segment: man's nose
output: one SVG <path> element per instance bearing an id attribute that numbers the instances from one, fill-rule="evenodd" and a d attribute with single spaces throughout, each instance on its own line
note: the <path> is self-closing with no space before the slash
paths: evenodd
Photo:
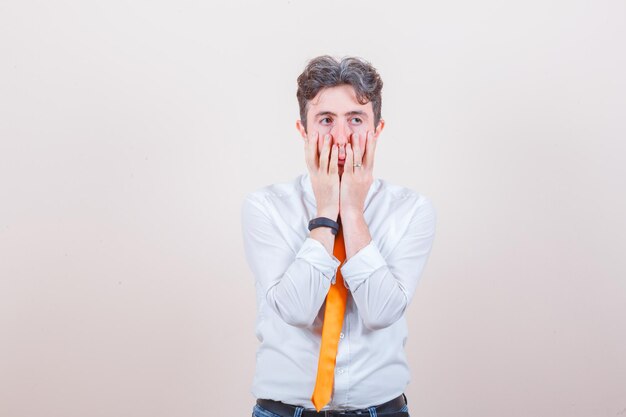
<path id="1" fill-rule="evenodd" d="M 334 140 L 337 145 L 344 145 L 349 142 L 352 132 L 348 125 L 342 124 L 337 124 L 331 129 L 331 134 Z"/>

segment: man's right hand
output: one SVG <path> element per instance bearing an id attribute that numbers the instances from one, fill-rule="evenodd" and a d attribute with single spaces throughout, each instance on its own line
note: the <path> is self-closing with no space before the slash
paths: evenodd
<path id="1" fill-rule="evenodd" d="M 306 162 L 311 178 L 312 186 L 317 205 L 317 217 L 326 217 L 336 221 L 339 213 L 339 203 L 340 181 L 338 170 L 338 145 L 331 146 L 331 138 L 329 134 L 324 135 L 321 147 L 321 151 L 318 153 L 320 137 L 317 131 L 308 133 L 305 142 L 305 156 Z"/>

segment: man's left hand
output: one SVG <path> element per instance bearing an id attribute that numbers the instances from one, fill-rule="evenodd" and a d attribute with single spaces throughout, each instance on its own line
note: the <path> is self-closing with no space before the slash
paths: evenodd
<path id="1" fill-rule="evenodd" d="M 368 131 L 365 143 L 365 149 L 361 150 L 359 144 L 359 138 L 357 133 L 352 134 L 351 143 L 346 144 L 346 156 L 343 173 L 341 177 L 340 186 L 340 201 L 339 206 L 342 219 L 363 214 L 365 201 L 369 190 L 373 182 L 373 166 L 376 143 L 374 132 Z"/>

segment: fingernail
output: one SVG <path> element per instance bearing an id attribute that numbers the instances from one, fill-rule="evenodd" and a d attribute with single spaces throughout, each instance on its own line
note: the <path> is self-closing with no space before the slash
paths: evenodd
<path id="1" fill-rule="evenodd" d="M 329 142 L 330 138 L 330 135 L 326 134 L 328 135 L 325 135 L 324 140 L 325 142 Z"/>

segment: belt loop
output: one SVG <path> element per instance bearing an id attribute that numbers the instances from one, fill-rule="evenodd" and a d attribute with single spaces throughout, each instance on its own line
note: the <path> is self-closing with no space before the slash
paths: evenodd
<path id="1" fill-rule="evenodd" d="M 297 406 L 295 411 L 293 417 L 301 417 L 302 414 L 304 409 L 303 407 Z"/>
<path id="2" fill-rule="evenodd" d="M 371 417 L 377 417 L 376 407 L 372 407 L 368 408 L 368 409 L 370 416 Z"/>

